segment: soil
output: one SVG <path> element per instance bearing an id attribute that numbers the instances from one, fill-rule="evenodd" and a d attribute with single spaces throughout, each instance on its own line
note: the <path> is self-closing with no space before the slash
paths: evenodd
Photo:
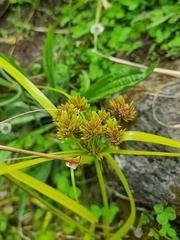
<path id="1" fill-rule="evenodd" d="M 40 5 L 38 9 L 34 10 L 30 4 L 24 4 L 21 6 L 22 22 L 22 28 L 15 29 L 11 22 L 9 22 L 14 18 L 16 18 L 16 13 L 11 10 L 13 9 L 9 6 L 3 14 L 0 19 L 0 29 L 6 30 L 11 32 L 13 28 L 16 31 L 12 33 L 8 39 L 1 38 L 0 45 L 0 51 L 7 56 L 11 56 L 25 69 L 28 74 L 30 74 L 30 67 L 35 58 L 39 57 L 42 60 L 44 42 L 46 37 L 47 29 L 50 24 L 54 22 L 54 20 L 44 12 L 47 6 L 49 10 L 53 9 L 54 5 L 58 3 L 58 1 L 41 1 Z M 31 24 L 32 28 L 30 31 L 26 31 L 25 26 L 26 23 Z M 36 27 L 40 27 L 39 31 L 36 31 Z"/>

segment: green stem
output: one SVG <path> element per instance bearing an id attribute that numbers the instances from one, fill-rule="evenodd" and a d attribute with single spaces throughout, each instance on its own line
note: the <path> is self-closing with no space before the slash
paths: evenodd
<path id="1" fill-rule="evenodd" d="M 103 219 L 103 224 L 108 227 L 109 225 L 109 209 L 107 196 L 105 186 L 104 181 L 101 170 L 99 160 L 96 159 L 95 161 L 95 165 L 97 174 L 100 187 L 103 201 L 104 206 L 105 210 L 105 215 Z M 104 228 L 104 235 L 105 239 L 109 239 L 109 229 Z"/>
<path id="2" fill-rule="evenodd" d="M 46 86 L 36 85 L 37 88 L 43 89 L 47 89 L 53 91 L 58 92 L 62 94 L 69 99 L 70 99 L 71 96 L 67 93 L 62 90 L 54 88 L 53 88 Z"/>
<path id="3" fill-rule="evenodd" d="M 98 39 L 98 35 L 94 34 L 94 50 L 97 50 L 97 45 Z"/>
<path id="4" fill-rule="evenodd" d="M 96 11 L 95 24 L 98 24 L 100 20 L 101 12 L 102 7 L 101 0 L 97 0 L 97 7 Z M 98 36 L 99 35 L 94 34 L 94 50 L 97 50 Z"/>
<path id="5" fill-rule="evenodd" d="M 97 0 L 97 6 L 96 13 L 95 24 L 99 23 L 101 14 L 102 4 L 101 5 L 101 0 Z"/>
<path id="6" fill-rule="evenodd" d="M 71 178 L 73 189 L 74 194 L 76 202 L 80 203 L 79 202 L 77 194 L 76 187 L 76 186 L 74 174 L 74 169 L 70 168 Z"/>
<path id="7" fill-rule="evenodd" d="M 86 233 L 83 239 L 84 240 L 91 240 L 92 239 L 92 235 L 93 235 L 95 229 L 95 225 L 93 224 L 91 224 L 89 229 L 92 234 Z M 99 239 L 99 238 L 98 237 L 98 239 Z"/>
<path id="8" fill-rule="evenodd" d="M 91 139 L 92 151 L 92 155 L 95 156 L 95 151 L 94 138 Z"/>
<path id="9" fill-rule="evenodd" d="M 79 148 L 85 152 L 83 153 L 86 153 L 86 149 L 82 146 L 77 138 L 73 135 L 72 137 L 75 141 Z"/>
<path id="10" fill-rule="evenodd" d="M 113 158 L 108 152 L 105 156 L 108 161 L 112 167 L 113 167 L 122 183 L 126 191 L 129 198 L 131 208 L 131 212 L 127 220 L 124 224 L 114 235 L 110 237 L 110 240 L 117 240 L 122 237 L 128 232 L 130 228 L 133 224 L 135 219 L 136 211 L 134 200 L 134 198 L 133 197 L 127 181 L 123 173 Z"/>

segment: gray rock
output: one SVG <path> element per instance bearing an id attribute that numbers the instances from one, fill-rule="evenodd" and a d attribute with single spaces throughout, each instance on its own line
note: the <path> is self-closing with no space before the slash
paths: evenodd
<path id="1" fill-rule="evenodd" d="M 152 206 L 157 203 L 161 203 L 164 205 L 172 204 L 180 206 L 179 196 L 180 194 L 180 158 L 170 157 L 141 156 L 127 155 L 123 155 L 114 157 L 120 167 L 123 171 L 128 181 L 134 196 L 137 200 L 148 206 Z M 139 101 L 134 102 L 134 106 L 138 113 L 136 120 L 131 123 L 130 130 L 140 131 L 154 134 L 174 139 L 180 141 L 180 129 L 178 125 L 180 122 L 180 109 L 179 111 L 180 101 L 179 93 L 180 87 L 180 80 L 177 79 L 163 86 L 162 86 L 158 93 L 164 94 L 154 99 L 153 95 L 144 94 L 142 98 L 138 97 Z M 161 145 L 139 142 L 128 142 L 127 148 L 152 151 L 170 151 L 177 152 L 180 150 Z M 132 89 L 129 94 L 132 96 Z M 129 93 L 126 91 L 126 98 Z M 153 83 L 151 78 L 149 83 Z"/>

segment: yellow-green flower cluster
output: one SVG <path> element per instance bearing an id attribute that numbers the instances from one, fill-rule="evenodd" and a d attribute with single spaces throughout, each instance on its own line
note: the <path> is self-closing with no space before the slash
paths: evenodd
<path id="1" fill-rule="evenodd" d="M 115 100 L 110 100 L 110 102 L 111 110 L 110 110 L 113 115 L 119 118 L 121 118 L 125 121 L 127 122 L 133 120 L 134 118 L 134 116 L 136 112 L 132 105 L 134 103 L 132 102 L 129 104 L 125 103 L 125 101 L 123 97 L 122 96 L 118 96 L 117 98 L 117 102 L 113 101 Z"/>
<path id="2" fill-rule="evenodd" d="M 79 96 L 75 96 L 77 97 L 71 97 L 70 100 L 71 104 L 73 104 L 75 108 L 79 110 L 80 112 L 84 112 L 88 109 L 90 105 L 88 104 L 86 99 L 84 97 L 82 98 Z"/>
<path id="3" fill-rule="evenodd" d="M 85 116 L 85 120 L 84 118 L 83 124 L 80 129 L 81 129 L 82 133 L 82 135 L 81 139 L 86 140 L 90 140 L 94 137 L 96 137 L 104 134 L 106 128 L 106 124 L 103 124 L 101 119 L 99 115 L 94 111 L 89 111 Z"/>
<path id="4" fill-rule="evenodd" d="M 119 125 L 117 117 L 121 118 L 128 122 L 134 118 L 135 111 L 131 104 L 129 105 L 125 103 L 124 99 L 121 95 L 117 98 L 117 102 L 110 100 L 110 105 L 111 109 L 109 111 L 101 110 L 97 112 L 89 110 L 87 112 L 89 105 L 84 97 L 76 96 L 78 97 L 71 97 L 67 103 L 59 105 L 57 112 L 54 118 L 54 122 L 57 126 L 58 131 L 58 135 L 61 141 L 65 141 L 74 136 L 78 143 L 78 144 L 90 154 L 95 155 L 99 157 L 105 143 L 107 140 L 111 146 L 117 147 L 122 141 L 123 136 L 125 129 L 121 129 Z"/>
<path id="5" fill-rule="evenodd" d="M 109 139 L 110 140 L 110 144 L 115 147 L 117 147 L 122 141 L 123 136 L 125 129 L 122 130 L 122 129 L 119 130 L 120 127 L 119 127 L 117 122 L 115 118 L 112 118 L 108 120 L 107 123 L 106 135 Z"/>

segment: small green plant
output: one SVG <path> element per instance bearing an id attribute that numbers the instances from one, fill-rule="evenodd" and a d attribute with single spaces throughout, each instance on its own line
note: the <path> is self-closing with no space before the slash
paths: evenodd
<path id="1" fill-rule="evenodd" d="M 179 22 L 178 13 L 179 5 L 173 5 L 171 1 L 160 2 L 156 7 L 151 3 L 145 3 L 140 0 L 133 2 L 129 1 L 125 2 L 113 0 L 107 8 L 98 0 L 96 6 L 92 3 L 83 5 L 82 2 L 74 3 L 69 2 L 69 6 L 65 4 L 62 8 L 56 6 L 54 14 L 62 14 L 53 25 L 49 27 L 44 49 L 43 61 L 45 74 L 50 86 L 69 92 L 73 95 L 77 95 L 77 92 L 86 97 L 90 102 L 89 95 L 91 94 L 96 95 L 96 101 L 99 100 L 96 93 L 94 94 L 93 84 L 102 84 L 109 89 L 108 85 L 114 80 L 118 84 L 113 87 L 119 92 L 123 90 L 121 87 L 117 88 L 124 80 L 124 75 L 128 75 L 132 79 L 136 73 L 132 74 L 132 68 L 112 62 L 99 56 L 97 56 L 91 51 L 94 43 L 94 50 L 98 49 L 106 55 L 114 55 L 118 52 L 124 52 L 127 56 L 137 49 L 141 48 L 144 44 L 142 38 L 144 34 L 148 35 L 152 38 L 155 38 L 155 42 L 148 52 L 153 55 L 153 60 L 158 57 L 156 49 L 161 43 L 161 53 L 167 50 L 167 54 L 178 54 L 178 48 L 177 44 L 179 37 L 172 25 L 170 19 L 175 18 Z M 58 35 L 54 36 L 54 30 L 58 23 L 62 27 L 67 27 L 67 35 L 63 36 Z M 110 94 L 103 90 L 102 98 L 109 98 Z M 166 6 L 161 10 L 163 4 L 170 4 Z M 159 35 L 163 35 L 163 39 L 159 40 Z M 168 34 L 163 34 L 165 27 Z M 140 76 L 133 78 L 138 81 Z"/>
<path id="2" fill-rule="evenodd" d="M 40 72 L 42 67 L 40 63 L 34 63 L 31 68 L 32 74 L 35 75 L 39 74 Z"/>
<path id="3" fill-rule="evenodd" d="M 25 25 L 23 21 L 22 23 L 22 10 L 20 5 L 15 6 L 13 5 L 12 4 L 11 8 L 14 14 L 15 14 L 15 18 L 9 17 L 7 21 L 11 23 L 13 27 L 12 26 L 12 30 L 10 30 L 11 35 L 12 33 L 21 35 L 21 37 L 25 37 L 30 31 L 32 26 L 28 21 Z"/>
<path id="4" fill-rule="evenodd" d="M 145 209 L 143 209 L 143 211 L 140 216 L 139 223 L 138 221 L 137 227 L 133 226 L 132 225 L 131 229 L 136 237 L 139 238 L 143 235 L 143 231 L 142 226 L 145 225 L 149 224 L 150 222 L 154 220 L 154 217 L 152 211 L 149 211 Z"/>
<path id="5" fill-rule="evenodd" d="M 116 67 L 109 73 L 105 73 L 103 69 L 98 67 L 99 62 L 102 61 L 106 62 L 109 60 L 104 60 L 100 57 L 95 55 L 91 52 L 88 53 L 84 59 L 84 61 L 91 59 L 90 69 L 90 73 L 84 70 L 83 69 L 79 75 L 78 81 L 74 82 L 74 86 L 70 82 L 71 78 L 75 73 L 71 70 L 71 75 L 69 70 L 70 66 L 66 59 L 63 60 L 66 64 L 62 63 L 62 60 L 63 59 L 54 58 L 54 51 L 56 39 L 61 40 L 61 52 L 63 47 L 65 48 L 64 51 L 67 51 L 66 48 L 68 44 L 68 41 L 63 40 L 62 37 L 55 38 L 52 26 L 51 25 L 48 29 L 47 37 L 45 43 L 43 59 L 43 65 L 46 77 L 48 81 L 50 87 L 62 90 L 67 92 L 71 92 L 71 94 L 76 96 L 79 94 L 85 97 L 90 103 L 94 102 L 98 102 L 98 100 L 108 98 L 115 94 L 126 90 L 136 85 L 148 77 L 152 73 L 154 68 L 157 67 L 159 61 L 157 61 L 148 68 L 139 70 L 131 67 L 124 67 L 120 66 Z M 52 97 L 53 102 L 57 102 L 57 95 L 56 99 Z M 76 63 L 73 59 L 70 64 L 74 64 Z M 109 65 L 104 64 L 106 69 Z M 98 79 L 94 83 L 93 79 Z M 55 95 L 53 92 L 53 96 Z"/>
<path id="6" fill-rule="evenodd" d="M 33 35 L 34 32 L 32 30 L 32 25 L 30 22 L 31 19 L 34 13 L 34 11 L 39 5 L 40 0 L 10 0 L 10 7 L 9 7 L 11 11 L 10 12 L 9 16 L 6 18 L 5 17 L 5 21 L 4 25 L 9 26 L 7 30 L 6 26 L 5 29 L 1 28 L 0 32 L 0 36 L 4 37 L 3 38 L 3 42 L 4 42 L 9 45 L 13 45 L 21 39 L 22 39 L 30 35 Z M 31 4 L 32 8 L 28 15 L 26 16 L 27 17 L 23 16 L 23 9 L 22 5 L 25 3 L 27 3 Z M 6 21 L 7 19 L 7 23 Z"/>
<path id="7" fill-rule="evenodd" d="M 154 204 L 154 209 L 156 216 L 156 220 L 160 227 L 157 229 L 155 228 L 151 229 L 148 235 L 153 237 L 158 240 L 162 237 L 166 238 L 164 239 L 175 240 L 179 240 L 176 231 L 171 225 L 169 221 L 172 221 L 176 219 L 176 214 L 175 210 L 171 207 L 165 207 L 161 204 L 156 204 L 155 206 Z"/>

